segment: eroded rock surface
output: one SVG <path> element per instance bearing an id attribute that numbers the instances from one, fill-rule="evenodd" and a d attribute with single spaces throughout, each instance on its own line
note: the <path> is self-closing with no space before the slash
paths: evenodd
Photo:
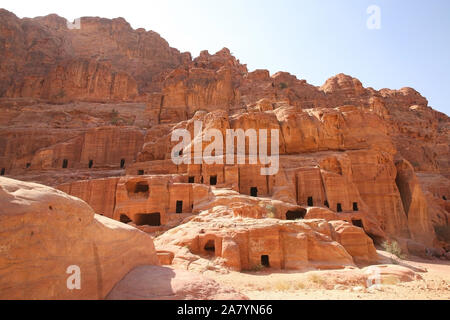
<path id="1" fill-rule="evenodd" d="M 6 178 L 0 176 L 0 249 L 0 299 L 103 299 L 118 281 L 138 265 L 159 265 L 152 238 L 139 230 L 121 223 L 98 215 L 83 201 L 57 190 L 38 184 L 22 182 Z M 73 272 L 65 273 L 70 266 L 77 266 L 80 271 L 80 290 L 69 290 L 67 283 Z"/>

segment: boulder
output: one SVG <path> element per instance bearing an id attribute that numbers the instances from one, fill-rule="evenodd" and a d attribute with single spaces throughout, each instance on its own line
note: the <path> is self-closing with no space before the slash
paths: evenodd
<path id="1" fill-rule="evenodd" d="M 98 215 L 83 201 L 57 190 L 38 184 L 22 182 L 0 176 L 0 203 L 2 208 L 0 212 L 0 299 L 103 299 L 118 281 L 134 268 L 141 265 L 159 265 L 152 238 L 139 230 L 116 221 Z M 77 285 L 76 275 L 79 275 L 80 283 L 79 290 L 67 284 Z"/>

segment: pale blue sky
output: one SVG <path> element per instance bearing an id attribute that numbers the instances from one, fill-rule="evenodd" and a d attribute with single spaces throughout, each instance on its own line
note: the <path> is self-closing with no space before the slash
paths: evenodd
<path id="1" fill-rule="evenodd" d="M 327 78 L 341 72 L 357 77 L 366 87 L 399 89 L 406 86 L 413 87 L 428 99 L 431 106 L 450 115 L 450 0 L 415 1 L 411 0 L 304 0 L 236 0 L 218 1 L 214 0 L 106 1 L 39 1 L 3 0 L 0 6 L 13 12 L 20 17 L 31 17 L 56 13 L 70 20 L 81 16 L 124 17 L 133 27 L 156 31 L 173 46 L 182 51 L 190 51 L 195 57 L 202 50 L 206 49 L 213 53 L 227 46 L 237 58 L 248 65 L 249 70 L 260 69 L 269 69 L 271 73 L 287 71 L 315 85 L 322 85 Z M 365 26 L 369 16 L 366 11 L 370 5 L 378 5 L 381 10 L 381 30 L 370 30 Z"/>

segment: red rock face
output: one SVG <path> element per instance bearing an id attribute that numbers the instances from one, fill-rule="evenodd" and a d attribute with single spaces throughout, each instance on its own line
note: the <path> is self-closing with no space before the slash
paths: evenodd
<path id="1" fill-rule="evenodd" d="M 176 67 L 185 60 L 190 60 L 190 54 L 182 54 L 177 50 L 169 47 L 168 43 L 153 31 L 133 30 L 127 22 L 121 18 L 111 20 L 98 18 L 81 18 L 82 30 L 67 29 L 66 20 L 55 15 L 31 19 L 19 19 L 13 14 L 1 8 L 0 15 L 1 19 L 0 30 L 2 41 L 0 49 L 2 60 L 0 64 L 0 95 L 16 97 L 41 97 L 40 86 L 42 81 L 46 81 L 47 90 L 41 98 L 52 99 L 51 94 L 60 93 L 61 81 L 69 81 L 69 89 L 66 95 L 80 98 L 87 93 L 76 89 L 87 89 L 96 99 L 107 100 L 114 98 L 135 98 L 136 90 L 150 92 L 160 88 L 158 75 Z M 63 61 L 85 59 L 60 65 Z M 86 88 L 86 80 L 91 85 Z M 110 86 L 114 87 L 110 90 L 104 90 Z M 91 84 L 96 81 L 105 83 Z M 99 67 L 96 63 L 103 63 Z M 70 83 L 76 86 L 71 88 Z"/>
<path id="2" fill-rule="evenodd" d="M 113 71 L 110 66 L 104 63 L 98 63 L 93 60 L 78 59 L 63 62 L 51 70 L 46 76 L 41 79 L 27 77 L 19 87 L 10 88 L 6 95 L 12 97 L 31 97 L 44 99 L 54 103 L 65 103 L 73 101 L 95 101 L 99 102 L 118 101 L 132 101 L 138 97 L 138 93 L 136 81 L 132 77 L 126 73 Z"/>
<path id="3" fill-rule="evenodd" d="M 0 253 L 2 267 L 0 285 L 0 299 L 57 299 L 61 300 L 80 299 L 104 299 L 117 282 L 133 269 L 141 265 L 159 265 L 152 238 L 136 229 L 98 215 L 84 202 L 54 189 L 41 185 L 0 177 L 0 199 L 3 209 L 0 215 L 0 231 L 3 236 L 0 241 L 1 248 L 8 248 Z M 68 290 L 66 269 L 70 266 L 77 266 L 80 271 L 80 290 Z M 32 271 L 38 266 L 39 271 Z M 24 223 L 24 221 L 34 221 L 31 223 Z M 25 289 L 17 290 L 18 286 Z"/>
<path id="4" fill-rule="evenodd" d="M 214 54 L 204 51 L 194 60 L 189 53 L 180 53 L 153 31 L 135 30 L 123 19 L 81 18 L 81 30 L 68 30 L 65 19 L 54 15 L 31 19 L 19 19 L 7 10 L 0 10 L 0 167 L 3 175 L 54 186 L 89 203 L 98 213 L 133 225 L 149 233 L 166 232 L 158 243 L 176 264 L 187 260 L 186 244 L 191 245 L 191 253 L 203 255 L 209 241 L 215 241 L 218 256 L 226 260 L 228 267 L 241 270 L 261 262 L 261 256 L 269 255 L 273 265 L 282 268 L 297 268 L 311 266 L 340 266 L 376 261 L 373 244 L 394 238 L 413 252 L 425 252 L 425 248 L 450 247 L 436 239 L 433 227 L 448 227 L 450 207 L 450 152 L 449 117 L 428 107 L 428 101 L 411 87 L 398 90 L 365 88 L 359 80 L 348 75 L 338 73 L 318 88 L 286 72 L 270 75 L 267 70 L 250 71 L 225 48 Z M 203 129 L 216 129 L 224 134 L 227 129 L 277 129 L 280 133 L 280 167 L 277 175 L 260 176 L 260 165 L 189 164 L 175 165 L 170 158 L 175 142 L 171 141 L 172 131 L 185 128 L 193 135 L 195 121 L 203 121 Z M 319 219 L 328 231 L 314 224 L 315 231 L 304 231 L 313 219 Z M 199 214 L 201 218 L 190 221 L 186 232 L 178 225 Z M 234 216 L 250 220 L 240 226 L 235 226 Z M 217 215 L 224 228 L 215 228 L 212 217 Z M 305 222 L 285 222 L 293 217 L 306 218 Z M 242 234 L 233 235 L 238 228 Z"/>

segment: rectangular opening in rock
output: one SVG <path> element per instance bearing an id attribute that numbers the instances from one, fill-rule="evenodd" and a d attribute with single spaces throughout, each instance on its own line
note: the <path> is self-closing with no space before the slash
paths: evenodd
<path id="1" fill-rule="evenodd" d="M 89 160 L 89 168 L 92 168 L 93 166 L 93 160 Z"/>
<path id="2" fill-rule="evenodd" d="M 149 192 L 149 186 L 147 182 L 143 181 L 144 182 L 138 182 L 135 186 L 134 193 L 141 193 L 148 194 Z"/>
<path id="3" fill-rule="evenodd" d="M 217 185 L 217 176 L 210 176 L 210 185 L 214 186 Z"/>
<path id="4" fill-rule="evenodd" d="M 342 207 L 341 203 L 337 203 L 337 212 L 342 212 L 343 210 L 342 211 Z"/>
<path id="5" fill-rule="evenodd" d="M 30 168 L 31 164 L 32 163 L 26 163 L 26 168 Z"/>
<path id="6" fill-rule="evenodd" d="M 313 197 L 308 197 L 307 202 L 308 206 L 312 207 L 313 205 L 314 207 Z"/>
<path id="7" fill-rule="evenodd" d="M 353 204 L 353 211 L 359 211 L 358 204 L 359 203 L 355 202 Z"/>
<path id="8" fill-rule="evenodd" d="M 120 217 L 120 222 L 127 224 L 133 221 L 125 214 L 121 214 Z"/>
<path id="9" fill-rule="evenodd" d="M 352 219 L 352 224 L 355 226 L 362 228 L 364 228 L 364 227 L 363 223 L 361 219 Z"/>
<path id="10" fill-rule="evenodd" d="M 299 220 L 304 219 L 305 216 L 307 211 L 305 210 L 307 209 L 299 209 L 297 210 L 291 210 L 287 211 L 286 216 L 286 220 Z"/>
<path id="11" fill-rule="evenodd" d="M 3 176 L 5 175 L 6 169 L 4 168 L 2 168 L 0 172 L 0 175 Z"/>
<path id="12" fill-rule="evenodd" d="M 121 159 L 120 166 L 121 169 L 123 169 L 125 165 L 125 159 Z"/>
<path id="13" fill-rule="evenodd" d="M 177 201 L 176 204 L 176 212 L 177 214 L 181 214 L 183 211 L 183 201 Z"/>
<path id="14" fill-rule="evenodd" d="M 250 193 L 252 197 L 257 197 L 258 195 L 258 191 L 257 187 L 251 187 Z"/>
<path id="15" fill-rule="evenodd" d="M 204 250 L 207 252 L 211 253 L 215 253 L 215 241 L 213 240 L 208 240 L 204 247 Z"/>
<path id="16" fill-rule="evenodd" d="M 191 184 L 195 182 L 195 177 L 194 176 L 190 176 L 188 179 L 188 183 L 192 183 Z"/>
<path id="17" fill-rule="evenodd" d="M 68 166 L 68 160 L 66 159 L 63 160 L 62 168 L 67 168 Z"/>
<path id="18" fill-rule="evenodd" d="M 144 175 L 144 170 L 140 169 L 142 170 L 138 170 L 138 175 Z"/>
<path id="19" fill-rule="evenodd" d="M 269 256 L 267 255 L 261 255 L 261 265 L 265 267 L 270 267 L 270 265 Z"/>
<path id="20" fill-rule="evenodd" d="M 324 206 L 328 208 L 330 207 L 329 204 L 329 203 L 326 199 L 324 202 Z"/>
<path id="21" fill-rule="evenodd" d="M 155 213 L 145 214 L 140 213 L 135 215 L 135 221 L 136 225 L 140 226 L 144 225 L 153 226 L 160 226 L 161 224 L 161 216 L 159 212 Z"/>

